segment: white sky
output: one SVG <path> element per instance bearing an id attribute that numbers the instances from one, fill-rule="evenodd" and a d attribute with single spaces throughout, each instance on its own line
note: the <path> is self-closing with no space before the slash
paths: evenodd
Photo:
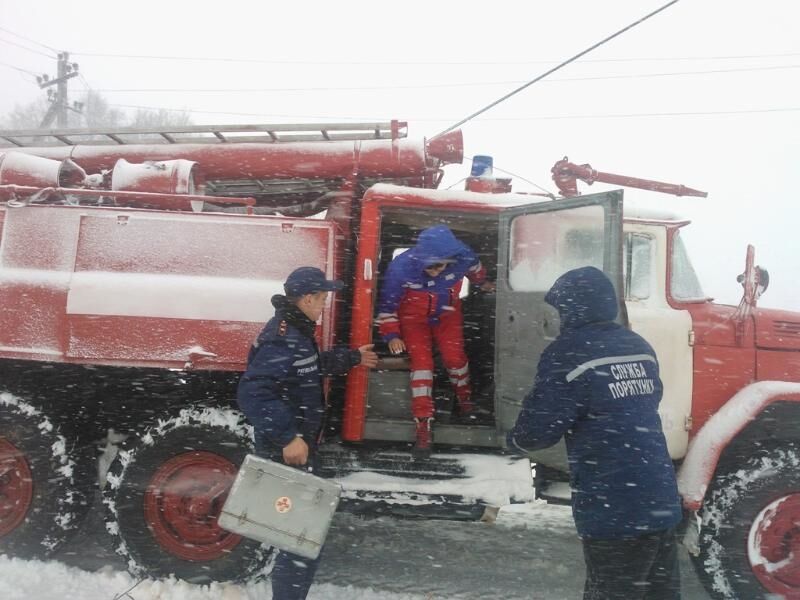
<path id="1" fill-rule="evenodd" d="M 0 121 L 16 103 L 27 103 L 43 96 L 29 72 L 55 74 L 54 49 L 70 51 L 83 76 L 70 82 L 72 100 L 91 86 L 116 105 L 187 109 L 196 124 L 408 119 L 411 138 L 432 135 L 667 2 L 663 0 L 520 2 L 497 0 L 491 3 L 437 2 L 250 2 L 231 0 L 206 7 L 196 3 L 141 0 L 128 3 L 0 0 Z M 599 170 L 680 183 L 710 192 L 709 199 L 683 199 L 639 192 L 694 219 L 686 237 L 706 292 L 728 303 L 737 303 L 741 290 L 734 278 L 743 268 L 746 243 L 756 244 L 756 262 L 770 269 L 771 283 L 760 305 L 800 310 L 800 204 L 793 180 L 800 158 L 800 40 L 796 33 L 800 7 L 796 0 L 684 0 L 462 127 L 468 154 L 492 154 L 497 165 L 554 191 L 549 169 L 563 155 Z M 445 185 L 459 181 L 469 167 L 449 167 Z M 110 57 L 97 54 L 185 57 L 159 60 Z M 253 62 L 195 60 L 191 58 L 247 59 Z M 515 191 L 533 190 L 530 185 L 516 179 Z M 585 192 L 611 188 L 597 184 Z"/>

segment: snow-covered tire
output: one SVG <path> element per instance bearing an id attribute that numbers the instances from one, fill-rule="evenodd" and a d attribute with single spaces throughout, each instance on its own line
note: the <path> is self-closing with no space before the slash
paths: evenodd
<path id="1" fill-rule="evenodd" d="M 88 512 L 93 481 L 84 476 L 88 459 L 61 434 L 59 428 L 39 410 L 23 400 L 9 393 L 0 392 L 0 553 L 23 558 L 44 558 L 63 544 L 78 527 Z"/>
<path id="2" fill-rule="evenodd" d="M 103 496 L 107 511 L 107 529 L 116 539 L 116 550 L 126 559 L 131 573 L 159 578 L 172 575 L 194 583 L 217 581 L 245 581 L 262 572 L 272 548 L 219 529 L 217 518 L 238 469 L 247 453 L 252 451 L 252 433 L 238 412 L 220 409 L 184 409 L 177 415 L 165 418 L 147 429 L 142 436 L 126 440 L 109 470 Z"/>
<path id="3" fill-rule="evenodd" d="M 793 600 L 800 600 L 800 483 L 800 448 L 789 445 L 760 453 L 716 477 L 701 511 L 700 554 L 694 559 L 698 573 L 706 588 L 715 598 L 734 599 L 777 597 Z"/>

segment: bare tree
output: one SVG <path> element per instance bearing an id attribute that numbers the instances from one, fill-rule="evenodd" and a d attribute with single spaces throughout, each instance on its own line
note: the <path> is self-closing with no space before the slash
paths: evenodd
<path id="1" fill-rule="evenodd" d="M 163 109 L 155 110 L 146 110 L 138 109 L 129 122 L 129 126 L 140 128 L 154 128 L 162 126 L 177 126 L 192 125 L 191 115 L 187 112 L 183 111 L 171 111 Z"/>
<path id="2" fill-rule="evenodd" d="M 12 111 L 0 122 L 4 128 L 13 129 L 35 129 L 39 127 L 49 107 L 48 102 L 43 98 L 24 105 L 16 105 Z"/>
<path id="3" fill-rule="evenodd" d="M 184 111 L 152 110 L 137 109 L 132 115 L 121 109 L 114 107 L 101 93 L 89 90 L 82 103 L 72 107 L 68 113 L 68 126 L 75 128 L 114 128 L 130 126 L 135 127 L 151 127 L 188 125 L 192 123 L 190 114 Z M 39 129 L 49 108 L 48 101 L 42 98 L 24 105 L 17 105 L 4 119 L 0 119 L 0 127 L 11 129 Z"/>
<path id="4" fill-rule="evenodd" d="M 70 126 L 77 127 L 95 128 L 108 127 L 119 127 L 124 126 L 126 119 L 126 113 L 122 110 L 111 107 L 106 99 L 99 92 L 91 91 L 87 92 L 81 113 L 71 115 L 70 120 Z"/>

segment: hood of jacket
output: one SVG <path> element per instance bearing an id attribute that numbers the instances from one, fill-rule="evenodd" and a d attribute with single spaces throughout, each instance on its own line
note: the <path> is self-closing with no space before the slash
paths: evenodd
<path id="1" fill-rule="evenodd" d="M 605 273 L 594 267 L 583 267 L 569 271 L 558 278 L 545 297 L 546 302 L 558 310 L 562 329 L 574 329 L 591 323 L 613 321 L 618 313 L 618 303 L 616 293 L 612 283 Z"/>
<path id="2" fill-rule="evenodd" d="M 420 264 L 423 268 L 439 262 L 454 262 L 450 259 L 464 253 L 465 245 L 457 239 L 449 228 L 444 225 L 438 225 L 425 229 L 420 233 L 416 246 L 409 250 L 410 256 Z"/>

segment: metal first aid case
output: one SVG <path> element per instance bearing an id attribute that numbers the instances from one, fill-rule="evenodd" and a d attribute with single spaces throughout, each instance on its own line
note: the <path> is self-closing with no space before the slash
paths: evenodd
<path id="1" fill-rule="evenodd" d="M 319 554 L 340 499 L 341 488 L 338 484 L 303 471 L 252 455 L 248 455 L 240 468 L 218 520 L 220 527 L 248 538 L 264 542 L 279 549 L 291 552 L 307 558 L 316 558 Z"/>

